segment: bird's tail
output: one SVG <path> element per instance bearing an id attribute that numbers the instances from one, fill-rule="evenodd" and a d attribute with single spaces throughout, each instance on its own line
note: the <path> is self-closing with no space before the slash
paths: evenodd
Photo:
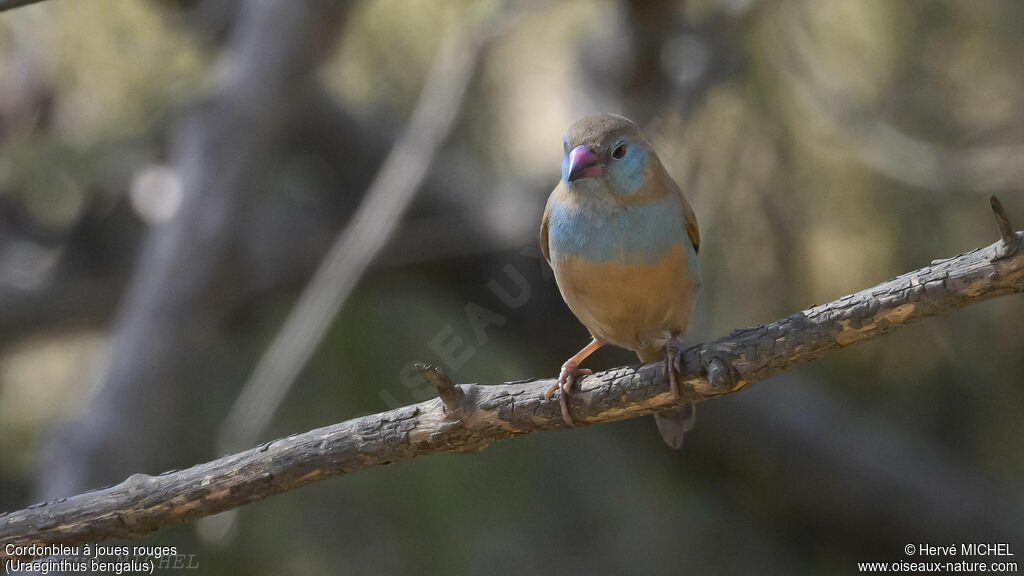
<path id="1" fill-rule="evenodd" d="M 674 449 L 680 449 L 683 444 L 685 434 L 694 428 L 696 420 L 694 404 L 688 402 L 654 415 L 655 422 L 663 439 L 668 446 Z"/>
<path id="2" fill-rule="evenodd" d="M 659 432 L 666 444 L 673 449 L 680 449 L 683 444 L 685 434 L 694 428 L 696 421 L 695 404 L 687 402 L 654 415 Z M 650 362 L 662 357 L 663 349 L 647 349 L 636 352 L 642 362 Z"/>

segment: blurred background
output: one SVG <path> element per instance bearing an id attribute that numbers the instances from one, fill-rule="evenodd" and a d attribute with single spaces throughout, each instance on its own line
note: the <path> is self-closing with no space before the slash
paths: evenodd
<path id="1" fill-rule="evenodd" d="M 445 38 L 489 31 L 487 39 L 462 45 L 476 60 L 461 109 L 413 202 L 256 442 L 428 399 L 430 388 L 408 374 L 411 361 L 438 363 L 459 383 L 550 377 L 588 338 L 560 297 L 535 240 L 544 203 L 559 177 L 562 133 L 574 119 L 600 110 L 626 114 L 643 126 L 693 205 L 701 225 L 704 290 L 688 340 L 701 341 L 819 304 L 998 239 L 986 195 L 999 194 L 1017 230 L 1024 227 L 1024 5 L 1018 1 L 726 0 L 510 3 L 422 0 L 107 0 L 104 4 L 51 0 L 0 14 L 0 511 L 225 455 L 218 437 L 232 405 L 330 245 L 345 227 L 417 104 Z M 1018 559 L 1024 547 L 1024 299 L 1015 294 L 922 322 L 699 407 L 698 425 L 680 453 L 665 448 L 649 418 L 499 442 L 480 454 L 434 456 L 325 481 L 202 522 L 160 531 L 144 541 L 196 554 L 202 573 L 366 574 L 492 573 L 853 573 L 859 561 L 901 561 L 905 543 L 1009 542 Z M 587 362 L 595 370 L 636 362 L 626 351 L 605 348 Z M 481 333 L 466 316 L 471 304 L 487 311 L 491 324 Z"/>

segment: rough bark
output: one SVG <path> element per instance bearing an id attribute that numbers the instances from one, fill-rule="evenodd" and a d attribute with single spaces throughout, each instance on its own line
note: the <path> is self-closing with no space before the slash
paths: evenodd
<path id="1" fill-rule="evenodd" d="M 495 440 L 538 431 L 564 428 L 557 399 L 543 400 L 550 379 L 489 386 L 451 384 L 441 373 L 426 369 L 428 380 L 439 390 L 440 398 L 268 442 L 250 450 L 184 470 L 152 476 L 137 473 L 118 485 L 0 515 L 0 543 L 16 545 L 95 542 L 110 538 L 135 538 L 160 528 L 234 508 L 322 479 L 435 453 L 479 451 Z M 1013 232 L 998 202 L 992 199 L 1002 239 L 992 245 L 934 263 L 870 288 L 767 324 L 738 330 L 723 338 L 686 350 L 680 390 L 686 400 L 698 402 L 739 390 L 785 370 L 816 359 L 831 350 L 885 334 L 902 325 L 1002 295 L 1024 292 L 1024 233 Z M 576 423 L 588 425 L 653 414 L 674 404 L 661 362 L 613 369 L 584 378 L 570 402 Z M 734 387 L 710 385 L 704 368 L 713 357 L 735 369 Z M 0 548 L 0 558 L 12 555 Z"/>

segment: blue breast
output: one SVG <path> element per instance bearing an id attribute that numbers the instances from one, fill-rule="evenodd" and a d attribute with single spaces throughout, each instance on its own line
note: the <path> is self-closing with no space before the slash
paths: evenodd
<path id="1" fill-rule="evenodd" d="M 648 204 L 629 204 L 615 210 L 604 210 L 591 206 L 584 207 L 553 200 L 550 208 L 549 231 L 549 249 L 553 259 L 559 256 L 577 256 L 595 262 L 621 261 L 634 263 L 653 264 L 674 243 L 681 242 L 686 236 L 682 213 L 676 198 L 669 196 Z"/>

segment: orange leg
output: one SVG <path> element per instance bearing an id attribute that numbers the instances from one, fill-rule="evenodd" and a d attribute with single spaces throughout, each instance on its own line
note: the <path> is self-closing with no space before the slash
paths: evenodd
<path id="1" fill-rule="evenodd" d="M 579 364 L 591 354 L 605 344 L 594 337 L 590 343 L 562 365 L 558 381 L 545 394 L 545 400 L 549 400 L 556 391 L 560 389 L 561 393 L 559 400 L 563 419 L 570 427 L 575 425 L 569 412 L 567 397 L 574 382 L 575 376 L 579 374 L 587 375 L 593 372 L 588 369 L 580 369 Z"/>

